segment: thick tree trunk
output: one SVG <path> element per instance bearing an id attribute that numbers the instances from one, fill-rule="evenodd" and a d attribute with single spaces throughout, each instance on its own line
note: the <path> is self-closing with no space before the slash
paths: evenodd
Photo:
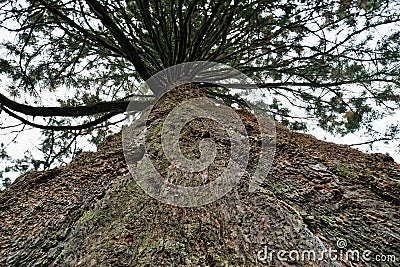
<path id="1" fill-rule="evenodd" d="M 400 166 L 389 157 L 380 154 L 368 155 L 345 146 L 320 141 L 309 135 L 295 133 L 277 125 L 276 153 L 271 171 L 261 186 L 254 192 L 248 192 L 249 179 L 244 177 L 236 187 L 221 199 L 205 206 L 190 208 L 181 208 L 161 203 L 147 195 L 130 175 L 123 153 L 121 134 L 110 136 L 100 146 L 98 152 L 83 153 L 66 166 L 42 172 L 29 172 L 18 178 L 14 184 L 0 193 L 0 235 L 0 266 L 254 266 L 258 265 L 273 266 L 398 266 L 400 258 Z M 137 130 L 152 135 L 157 135 L 158 117 L 153 117 L 148 124 L 136 124 Z M 140 170 L 143 149 L 138 146 L 136 151 L 132 149 L 133 160 Z M 188 138 L 197 131 L 208 131 L 203 121 L 188 132 Z M 252 122 L 250 113 L 238 112 L 247 126 Z M 313 260 L 309 254 L 315 252 L 319 258 L 324 250 L 324 258 Z M 159 149 L 150 147 L 150 154 L 154 156 Z M 278 250 L 285 250 L 288 254 L 279 254 Z M 386 261 L 376 262 L 377 256 Z M 161 169 L 166 167 L 160 159 Z M 193 153 L 199 152 L 193 147 Z M 184 144 L 191 143 L 185 139 Z"/>

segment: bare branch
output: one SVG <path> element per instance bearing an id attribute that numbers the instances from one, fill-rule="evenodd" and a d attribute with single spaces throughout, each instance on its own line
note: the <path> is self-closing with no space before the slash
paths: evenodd
<path id="1" fill-rule="evenodd" d="M 0 103 L 11 110 L 27 115 L 43 117 L 51 117 L 55 116 L 70 117 L 86 116 L 98 114 L 108 112 L 118 113 L 122 113 L 126 111 L 130 102 L 128 100 L 108 102 L 102 102 L 91 105 L 84 106 L 70 107 L 35 107 L 28 105 L 18 103 L 8 98 L 0 93 Z M 140 111 L 144 109 L 150 105 L 153 101 L 136 101 L 135 103 L 134 110 Z"/>

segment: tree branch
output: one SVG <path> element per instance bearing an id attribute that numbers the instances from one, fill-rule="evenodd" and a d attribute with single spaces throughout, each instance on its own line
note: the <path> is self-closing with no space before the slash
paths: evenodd
<path id="1" fill-rule="evenodd" d="M 26 115 L 45 117 L 59 116 L 68 117 L 88 116 L 107 112 L 122 113 L 126 111 L 130 102 L 129 100 L 124 101 L 102 102 L 91 105 L 84 106 L 70 107 L 34 107 L 27 105 L 18 103 L 8 98 L 0 93 L 0 102 L 4 108 L 6 107 L 15 112 L 22 113 Z M 135 105 L 133 110 L 141 111 L 154 102 L 152 101 L 137 101 Z"/>
<path id="2" fill-rule="evenodd" d="M 16 119 L 27 125 L 37 128 L 45 130 L 63 131 L 66 130 L 79 130 L 86 129 L 101 123 L 121 113 L 118 112 L 111 112 L 95 120 L 88 123 L 74 126 L 69 125 L 65 126 L 61 126 L 43 125 L 34 123 L 12 112 L 6 108 L 3 108 L 4 112 Z"/>
<path id="3" fill-rule="evenodd" d="M 129 60 L 135 67 L 142 79 L 145 80 L 150 79 L 151 75 L 142 60 L 138 55 L 139 54 L 137 50 L 131 43 L 127 37 L 109 16 L 107 11 L 105 7 L 101 5 L 98 1 L 94 0 L 86 0 L 86 2 L 101 22 L 109 29 L 111 33 L 118 42 L 125 53 Z M 154 92 L 156 95 L 160 94 L 160 92 Z"/>
<path id="4" fill-rule="evenodd" d="M 396 138 L 382 137 L 384 138 L 380 138 L 376 139 L 363 142 L 351 144 L 348 144 L 348 146 L 356 146 L 372 144 L 376 142 L 387 141 L 392 141 L 398 139 Z"/>

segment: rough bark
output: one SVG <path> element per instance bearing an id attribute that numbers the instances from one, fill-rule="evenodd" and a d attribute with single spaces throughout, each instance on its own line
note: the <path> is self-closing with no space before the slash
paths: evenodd
<path id="1" fill-rule="evenodd" d="M 147 195 L 130 175 L 123 154 L 121 134 L 110 135 L 99 147 L 97 152 L 84 152 L 66 166 L 42 172 L 29 172 L 21 176 L 8 188 L 0 193 L 0 235 L 0 266 L 257 266 L 398 266 L 400 257 L 400 166 L 387 156 L 379 154 L 368 155 L 346 146 L 321 141 L 310 135 L 295 133 L 277 124 L 276 154 L 270 173 L 259 189 L 251 193 L 247 189 L 249 180 L 244 176 L 237 187 L 217 202 L 194 208 L 180 208 L 161 203 Z M 395 255 L 396 261 L 379 262 L 326 258 L 320 261 L 280 260 L 275 256 L 264 264 L 257 257 L 257 253 L 266 246 L 270 250 L 310 250 L 337 249 L 338 239 L 345 239 L 347 243 L 345 250 L 371 251 L 371 259 L 375 255 Z M 149 124 L 136 124 L 139 130 L 156 137 L 160 117 L 166 112 L 160 111 L 152 117 Z M 196 133 L 209 130 L 203 121 L 189 129 L 185 138 L 197 138 Z M 139 169 L 141 163 L 142 152 L 139 147 L 131 152 Z M 239 110 L 242 119 L 248 127 L 252 122 L 252 114 Z M 149 146 L 150 154 L 157 155 L 159 148 Z M 196 148 L 188 145 L 185 149 L 197 154 Z M 160 158 L 160 166 L 168 169 Z M 250 135 L 257 136 L 256 128 Z M 183 144 L 189 144 L 190 139 L 185 139 Z"/>

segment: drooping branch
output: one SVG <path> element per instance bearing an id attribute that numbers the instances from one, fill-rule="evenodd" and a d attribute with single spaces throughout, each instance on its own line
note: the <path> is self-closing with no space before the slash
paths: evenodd
<path id="1" fill-rule="evenodd" d="M 80 130 L 87 129 L 94 126 L 106 121 L 111 118 L 121 113 L 118 112 L 111 112 L 99 118 L 88 123 L 78 125 L 74 126 L 70 125 L 59 126 L 47 125 L 43 125 L 35 123 L 32 122 L 14 113 L 8 109 L 3 107 L 3 111 L 6 113 L 10 116 L 20 121 L 25 124 L 39 129 L 48 130 L 60 131 L 71 130 Z"/>
<path id="2" fill-rule="evenodd" d="M 0 93 L 0 102 L 3 107 L 11 110 L 17 112 L 27 115 L 43 117 L 55 117 L 53 116 L 72 117 L 87 116 L 110 112 L 115 113 L 122 113 L 126 111 L 130 102 L 129 100 L 106 102 L 102 102 L 91 105 L 84 106 L 68 107 L 35 107 L 23 104 L 18 103 L 8 98 Z M 140 111 L 144 109 L 150 105 L 153 101 L 137 101 L 135 103 L 134 110 Z"/>

